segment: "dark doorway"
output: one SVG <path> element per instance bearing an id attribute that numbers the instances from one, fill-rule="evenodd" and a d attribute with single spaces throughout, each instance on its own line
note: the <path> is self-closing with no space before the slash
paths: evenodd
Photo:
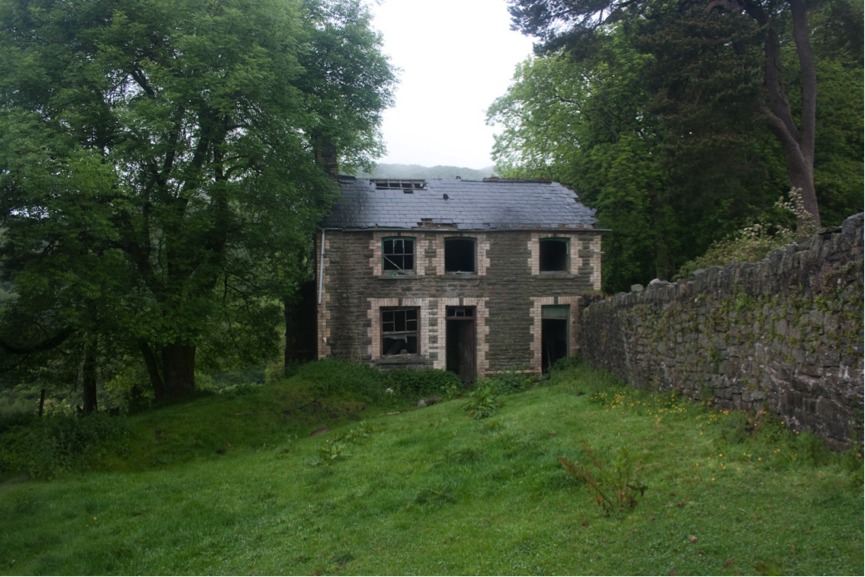
<path id="1" fill-rule="evenodd" d="M 465 384 L 474 383 L 476 376 L 476 368 L 475 364 L 476 352 L 475 307 L 446 307 L 446 370 L 456 373 Z"/>
<path id="2" fill-rule="evenodd" d="M 568 356 L 568 334 L 569 306 L 542 306 L 542 368 L 545 373 L 550 367 L 554 365 L 556 361 Z"/>

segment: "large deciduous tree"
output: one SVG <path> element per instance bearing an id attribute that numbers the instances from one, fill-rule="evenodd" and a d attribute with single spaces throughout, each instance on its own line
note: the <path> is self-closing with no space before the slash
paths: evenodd
<path id="1" fill-rule="evenodd" d="M 312 230 L 337 190 L 316 159 L 316 148 L 340 152 L 345 163 L 367 165 L 379 151 L 380 112 L 390 103 L 394 77 L 362 0 L 1 0 L 0 5 L 0 213 L 3 219 L 2 268 L 18 296 L 4 305 L 0 341 L 23 353 L 68 333 L 83 339 L 82 364 L 110 345 L 139 351 L 157 395 L 172 395 L 195 389 L 196 353 L 205 346 L 217 354 L 254 357 L 274 348 L 282 300 L 295 290 Z M 28 342 L 10 342 L 23 335 Z"/>
<path id="2" fill-rule="evenodd" d="M 489 121 L 502 127 L 492 154 L 502 175 L 551 178 L 572 184 L 584 202 L 597 209 L 601 227 L 613 230 L 604 236 L 603 289 L 609 291 L 627 290 L 632 283 L 671 277 L 682 263 L 702 253 L 717 235 L 720 222 L 736 222 L 759 211 L 766 168 L 760 161 L 767 140 L 755 134 L 749 118 L 735 108 L 754 91 L 747 60 L 726 51 L 715 39 L 720 34 L 729 34 L 726 21 L 693 22 L 682 28 L 664 27 L 662 34 L 636 37 L 621 25 L 612 26 L 596 37 L 591 53 L 575 58 L 563 50 L 533 58 L 519 66 L 507 94 L 497 100 L 489 110 Z M 647 47 L 643 52 L 634 48 L 637 38 Z"/>
<path id="3" fill-rule="evenodd" d="M 764 98 L 759 103 L 759 111 L 782 146 L 790 185 L 801 189 L 806 208 L 819 225 L 820 215 L 814 183 L 814 172 L 817 90 L 817 79 L 804 0 L 692 0 L 676 3 L 653 0 L 510 0 L 510 10 L 515 27 L 542 40 L 539 49 L 554 49 L 563 46 L 584 46 L 592 41 L 596 33 L 607 25 L 634 16 L 644 17 L 666 12 L 681 12 L 699 6 L 707 12 L 718 10 L 736 14 L 745 13 L 758 24 L 763 33 L 764 74 L 763 79 Z M 798 61 L 801 94 L 799 120 L 797 124 L 790 102 L 784 71 L 781 41 L 782 28 L 787 21 L 792 22 L 792 38 L 795 44 Z"/>

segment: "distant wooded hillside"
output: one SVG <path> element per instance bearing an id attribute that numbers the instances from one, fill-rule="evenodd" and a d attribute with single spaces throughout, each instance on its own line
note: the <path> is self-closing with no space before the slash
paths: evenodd
<path id="1" fill-rule="evenodd" d="M 454 178 L 458 177 L 471 180 L 475 179 L 479 180 L 492 175 L 494 170 L 493 165 L 479 170 L 461 167 L 440 165 L 429 167 L 413 164 L 377 164 L 372 174 L 360 170 L 355 176 L 362 178 L 420 179 L 443 178 Z"/>

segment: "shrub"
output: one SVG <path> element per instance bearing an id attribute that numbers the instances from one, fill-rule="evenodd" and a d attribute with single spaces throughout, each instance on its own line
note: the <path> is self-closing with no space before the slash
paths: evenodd
<path id="1" fill-rule="evenodd" d="M 446 384 L 442 387 L 441 391 L 444 397 L 448 400 L 452 400 L 457 398 L 461 396 L 465 391 L 465 387 L 463 383 L 458 379 L 455 381 L 451 381 Z"/>
<path id="2" fill-rule="evenodd" d="M 417 371 L 401 369 L 390 371 L 380 371 L 365 364 L 346 361 L 338 359 L 325 359 L 320 361 L 304 364 L 298 371 L 298 376 L 308 380 L 313 394 L 324 397 L 341 394 L 351 394 L 369 402 L 383 402 L 404 401 L 441 392 L 442 388 L 462 384 L 454 373 L 440 370 L 429 370 Z"/>
<path id="3" fill-rule="evenodd" d="M 125 416 L 113 417 L 104 412 L 98 412 L 85 417 L 74 415 L 60 415 L 41 418 L 29 415 L 3 419 L 0 428 L 0 475 L 25 472 L 36 478 L 51 478 L 66 472 L 93 469 L 111 452 L 123 454 L 128 451 L 129 429 Z"/>
<path id="4" fill-rule="evenodd" d="M 489 417 L 495 414 L 496 410 L 500 405 L 497 398 L 495 382 L 490 381 L 480 381 L 476 386 L 474 390 L 470 393 L 468 402 L 465 407 L 465 411 L 471 416 L 476 419 L 481 419 Z"/>
<path id="5" fill-rule="evenodd" d="M 553 371 L 564 371 L 578 367 L 584 363 L 580 353 L 576 353 L 576 354 L 558 359 L 553 365 L 551 369 Z"/>
<path id="6" fill-rule="evenodd" d="M 768 256 L 771 251 L 812 236 L 817 230 L 812 217 L 805 209 L 799 189 L 790 189 L 789 198 L 786 202 L 782 196 L 774 205 L 775 216 L 766 215 L 757 222 L 740 230 L 732 237 L 715 242 L 704 255 L 687 262 L 678 271 L 673 280 L 677 280 L 688 277 L 697 270 L 737 262 L 757 262 Z M 795 219 L 798 224 L 793 229 L 787 221 Z"/>
<path id="7" fill-rule="evenodd" d="M 316 362 L 307 363 L 298 369 L 297 376 L 309 381 L 310 390 L 315 396 L 326 397 L 342 394 L 352 394 L 366 401 L 379 401 L 385 398 L 385 392 L 389 385 L 385 384 L 382 378 L 382 373 L 364 364 L 354 363 L 339 359 L 324 359 Z"/>
<path id="8" fill-rule="evenodd" d="M 387 380 L 396 395 L 408 398 L 426 396 L 438 393 L 447 388 L 458 387 L 462 388 L 462 384 L 458 376 L 454 372 L 432 369 L 423 371 L 401 370 L 394 370 L 386 374 Z"/>
<path id="9" fill-rule="evenodd" d="M 516 367 L 511 367 L 494 376 L 491 381 L 494 387 L 494 391 L 496 395 L 505 395 L 521 392 L 532 386 L 532 382 L 525 373 L 521 373 Z"/>

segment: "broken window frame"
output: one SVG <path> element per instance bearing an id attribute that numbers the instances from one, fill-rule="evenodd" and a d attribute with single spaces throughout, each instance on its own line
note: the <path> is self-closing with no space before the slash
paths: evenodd
<path id="1" fill-rule="evenodd" d="M 477 274 L 477 239 L 473 237 L 446 237 L 444 240 L 445 260 L 445 274 Z M 472 270 L 449 270 L 448 267 L 448 244 L 455 241 L 459 243 L 471 244 L 472 266 Z"/>
<path id="2" fill-rule="evenodd" d="M 538 256 L 539 272 L 543 273 L 552 272 L 570 272 L 570 239 L 558 237 L 548 237 L 539 239 L 539 249 Z M 551 268 L 545 267 L 545 260 L 548 264 L 549 256 L 545 257 L 545 246 L 550 247 L 554 243 L 564 243 L 564 249 L 563 268 Z"/>
<path id="3" fill-rule="evenodd" d="M 386 274 L 409 274 L 414 273 L 416 264 L 415 243 L 415 237 L 393 236 L 395 237 L 384 237 L 381 244 L 382 252 L 382 271 Z M 395 252 L 397 240 L 403 244 L 403 252 L 399 253 Z M 411 257 L 411 266 L 407 268 L 405 261 L 406 257 Z M 410 243 L 410 252 L 405 252 L 406 243 Z M 392 243 L 390 252 L 386 251 L 388 243 Z"/>
<path id="4" fill-rule="evenodd" d="M 420 307 L 381 307 L 380 311 L 381 329 L 381 357 L 389 357 L 404 354 L 415 356 L 420 355 Z M 388 353 L 387 351 L 393 346 L 393 341 L 403 341 L 407 344 L 407 352 Z M 411 337 L 414 337 L 414 349 L 413 353 L 408 347 Z M 389 321 L 387 315 L 391 315 Z M 402 326 L 402 330 L 396 330 Z"/>

